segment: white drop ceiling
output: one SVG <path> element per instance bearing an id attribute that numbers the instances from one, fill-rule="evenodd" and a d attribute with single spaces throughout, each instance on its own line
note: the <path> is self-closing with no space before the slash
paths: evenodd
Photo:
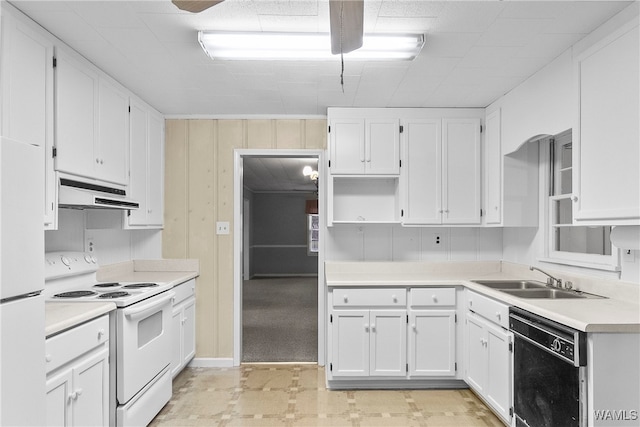
<path id="1" fill-rule="evenodd" d="M 169 0 L 105 1 L 28 1 L 10 2 L 165 115 L 245 116 L 294 116 L 325 115 L 328 106 L 359 107 L 484 107 L 512 89 L 597 27 L 631 3 L 611 1 L 485 1 L 365 0 L 365 32 L 418 32 L 426 34 L 426 45 L 413 62 L 345 62 L 344 92 L 340 84 L 340 61 L 319 62 L 241 61 L 211 61 L 197 43 L 197 30 L 329 32 L 328 0 L 228 0 L 199 14 L 180 11 Z"/>

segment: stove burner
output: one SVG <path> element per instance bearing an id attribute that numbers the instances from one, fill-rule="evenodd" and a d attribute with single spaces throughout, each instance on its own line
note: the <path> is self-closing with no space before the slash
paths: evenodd
<path id="1" fill-rule="evenodd" d="M 117 291 L 115 292 L 109 292 L 99 295 L 98 298 L 105 299 L 110 299 L 123 297 L 131 295 L 127 292 L 121 291 Z"/>
<path id="2" fill-rule="evenodd" d="M 109 283 L 99 283 L 94 285 L 94 287 L 100 288 L 104 288 L 115 287 L 121 286 L 121 284 L 116 282 L 113 282 Z"/>
<path id="3" fill-rule="evenodd" d="M 134 283 L 136 284 L 131 284 L 123 286 L 123 288 L 133 289 L 140 288 L 145 288 L 156 287 L 159 285 L 156 283 Z"/>
<path id="4" fill-rule="evenodd" d="M 89 290 L 81 290 L 79 291 L 75 291 L 65 292 L 57 294 L 54 295 L 55 298 L 77 298 L 89 296 L 94 295 L 97 293 Z"/>

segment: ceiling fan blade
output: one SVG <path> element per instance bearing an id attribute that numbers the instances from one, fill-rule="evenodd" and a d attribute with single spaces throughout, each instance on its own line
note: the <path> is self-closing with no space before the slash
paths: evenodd
<path id="1" fill-rule="evenodd" d="M 332 54 L 347 53 L 362 47 L 363 41 L 364 0 L 330 0 L 329 4 L 330 10 L 330 20 L 331 48 Z"/>
<path id="2" fill-rule="evenodd" d="M 198 13 L 224 1 L 225 0 L 172 0 L 172 3 L 182 10 L 194 13 Z"/>

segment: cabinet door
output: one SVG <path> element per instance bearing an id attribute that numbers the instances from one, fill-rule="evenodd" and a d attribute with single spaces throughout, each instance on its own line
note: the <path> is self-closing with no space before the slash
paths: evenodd
<path id="1" fill-rule="evenodd" d="M 443 224 L 480 224 L 480 196 L 480 119 L 472 118 L 468 119 L 442 119 L 443 135 L 443 205 L 444 209 Z"/>
<path id="2" fill-rule="evenodd" d="M 332 365 L 332 374 L 334 377 L 369 376 L 369 311 L 365 310 L 341 310 L 333 312 L 332 331 L 332 354 L 333 358 Z"/>
<path id="3" fill-rule="evenodd" d="M 47 142 L 51 143 L 53 126 L 53 45 L 52 41 L 16 16 L 3 10 L 2 35 L 2 51 L 3 55 L 2 68 L 2 135 L 21 142 L 44 147 Z"/>
<path id="4" fill-rule="evenodd" d="M 364 119 L 336 119 L 331 121 L 330 126 L 330 172 L 333 174 L 363 174 L 365 171 L 365 154 Z"/>
<path id="5" fill-rule="evenodd" d="M 100 79 L 99 83 L 98 106 L 98 147 L 96 155 L 97 172 L 95 177 L 107 181 L 124 185 L 128 183 L 127 165 L 129 142 L 129 97 L 124 89 L 104 79 Z"/>
<path id="6" fill-rule="evenodd" d="M 172 336 L 172 347 L 171 372 L 173 378 L 181 371 L 182 355 L 183 354 L 182 345 L 183 341 L 182 336 L 182 311 L 179 305 L 173 308 L 171 324 L 172 328 L 171 332 Z"/>
<path id="7" fill-rule="evenodd" d="M 71 394 L 72 378 L 72 371 L 69 369 L 51 378 L 47 379 L 46 384 L 46 426 L 70 426 L 72 423 L 70 417 L 71 412 L 70 408 L 72 400 Z"/>
<path id="8" fill-rule="evenodd" d="M 486 209 L 485 223 L 497 225 L 501 223 L 502 205 L 502 165 L 501 140 L 501 110 L 497 109 L 486 117 L 485 148 L 485 166 L 484 170 L 485 178 L 485 211 Z"/>
<path id="9" fill-rule="evenodd" d="M 108 348 L 104 348 L 103 350 L 88 358 L 80 362 L 73 370 L 72 410 L 73 416 L 73 424 L 77 426 L 105 426 L 109 424 L 109 375 Z"/>
<path id="10" fill-rule="evenodd" d="M 164 118 L 158 114 L 151 112 L 148 116 L 148 177 L 147 200 L 148 211 L 147 214 L 147 225 L 163 226 L 163 205 L 164 183 Z"/>
<path id="11" fill-rule="evenodd" d="M 409 372 L 411 376 L 434 376 L 443 377 L 456 375 L 456 363 L 455 344 L 456 340 L 455 327 L 455 310 L 427 310 L 423 311 L 411 311 L 410 315 L 409 348 L 410 353 L 409 360 Z"/>
<path id="12" fill-rule="evenodd" d="M 400 171 L 399 160 L 400 156 L 399 131 L 399 119 L 366 119 L 365 124 L 365 173 L 374 174 L 397 175 Z"/>
<path id="13" fill-rule="evenodd" d="M 487 369 L 487 363 L 485 329 L 485 322 L 481 319 L 472 313 L 467 313 L 466 318 L 466 340 L 467 350 L 465 364 L 466 373 L 465 378 L 466 382 L 480 394 L 484 394 L 484 389 L 486 381 Z"/>
<path id="14" fill-rule="evenodd" d="M 407 225 L 432 224 L 440 224 L 442 219 L 441 194 L 442 183 L 441 178 L 441 119 L 436 119 L 414 120 L 403 122 L 403 166 L 401 172 L 403 195 L 403 213 L 402 222 Z"/>
<path id="15" fill-rule="evenodd" d="M 196 345 L 195 336 L 195 298 L 186 302 L 183 309 L 182 325 L 183 335 L 183 346 L 182 365 L 185 366 L 195 355 L 195 343 Z"/>
<path id="16" fill-rule="evenodd" d="M 406 318 L 407 314 L 405 310 L 381 310 L 370 312 L 370 367 L 369 374 L 372 376 L 406 376 Z"/>
<path id="17" fill-rule="evenodd" d="M 512 406 L 512 354 L 510 350 L 513 337 L 512 333 L 501 328 L 488 324 L 486 329 L 487 351 L 487 360 L 488 368 L 486 381 L 485 394 L 486 398 L 495 411 L 504 419 L 511 420 L 510 409 Z"/>
<path id="18" fill-rule="evenodd" d="M 58 49 L 56 54 L 57 64 L 55 72 L 56 78 L 56 143 L 57 149 L 56 166 L 57 170 L 87 177 L 93 177 L 97 158 L 94 154 L 94 146 L 97 135 L 96 117 L 95 113 L 97 106 L 97 89 L 98 75 L 94 70 L 81 63 L 65 51 Z"/>
<path id="19" fill-rule="evenodd" d="M 581 225 L 591 223 L 626 225 L 640 223 L 640 171 L 638 164 L 640 153 L 638 118 L 640 114 L 640 70 L 639 45 L 640 35 L 636 19 L 635 22 L 624 27 L 580 55 L 576 62 L 576 78 L 578 83 L 579 119 L 574 140 L 573 155 L 574 218 Z"/>
<path id="20" fill-rule="evenodd" d="M 147 113 L 143 106 L 132 100 L 131 104 L 130 121 L 130 170 L 129 197 L 134 200 L 138 201 L 140 205 L 139 209 L 131 210 L 127 218 L 127 222 L 128 226 L 135 226 L 146 225 L 147 221 L 147 182 L 148 172 L 147 149 L 148 128 L 147 123 Z"/>

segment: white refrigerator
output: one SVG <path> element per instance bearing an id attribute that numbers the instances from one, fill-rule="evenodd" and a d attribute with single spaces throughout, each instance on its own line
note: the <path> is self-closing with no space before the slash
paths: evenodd
<path id="1" fill-rule="evenodd" d="M 0 426 L 41 426 L 45 424 L 45 319 L 44 298 L 41 294 L 44 287 L 44 155 L 43 148 L 0 137 Z"/>

